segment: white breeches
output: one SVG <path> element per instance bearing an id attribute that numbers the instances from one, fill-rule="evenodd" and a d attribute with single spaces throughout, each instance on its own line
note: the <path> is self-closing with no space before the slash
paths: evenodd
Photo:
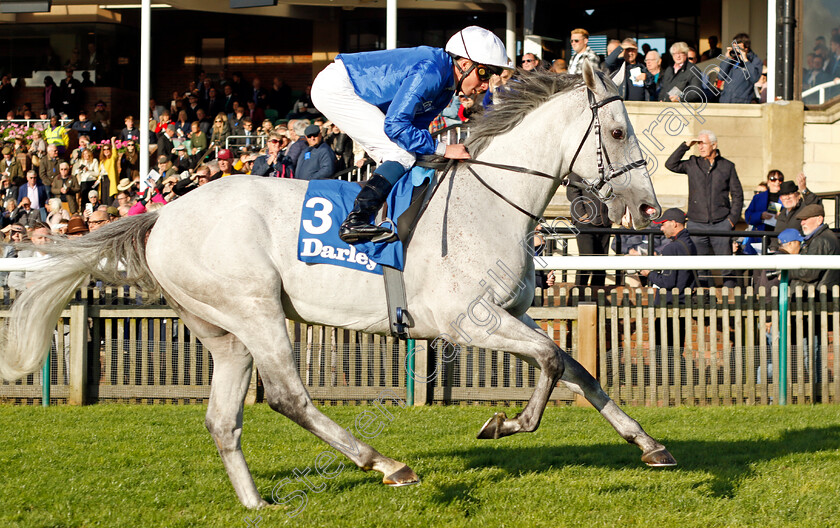
<path id="1" fill-rule="evenodd" d="M 385 161 L 397 161 L 408 171 L 415 162 L 415 155 L 401 148 L 384 133 L 385 114 L 377 107 L 363 100 L 355 91 L 343 62 L 338 59 L 318 74 L 312 85 L 311 98 L 314 106 L 345 133 L 361 145 L 370 156 L 379 164 Z"/>

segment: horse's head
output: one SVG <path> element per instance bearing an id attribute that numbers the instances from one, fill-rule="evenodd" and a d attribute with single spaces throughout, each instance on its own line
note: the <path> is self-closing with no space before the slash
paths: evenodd
<path id="1" fill-rule="evenodd" d="M 643 156 L 625 108 L 614 83 L 604 74 L 594 71 L 588 61 L 583 61 L 582 76 L 586 87 L 584 119 L 590 124 L 578 147 L 569 169 L 585 180 L 587 184 L 608 206 L 610 219 L 625 226 L 640 229 L 647 227 L 652 219 L 657 218 L 661 212 Z"/>

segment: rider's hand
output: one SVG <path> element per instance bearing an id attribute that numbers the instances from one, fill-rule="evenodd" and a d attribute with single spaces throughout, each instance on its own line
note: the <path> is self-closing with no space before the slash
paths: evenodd
<path id="1" fill-rule="evenodd" d="M 470 159 L 471 157 L 465 146 L 462 144 L 451 144 L 446 146 L 444 157 L 448 159 Z"/>

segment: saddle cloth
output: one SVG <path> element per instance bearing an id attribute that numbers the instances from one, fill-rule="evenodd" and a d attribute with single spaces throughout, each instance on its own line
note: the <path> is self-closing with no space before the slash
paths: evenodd
<path id="1" fill-rule="evenodd" d="M 435 170 L 415 167 L 395 184 L 386 201 L 390 226 L 396 231 L 399 224 L 402 238 L 391 242 L 347 244 L 338 237 L 339 227 L 351 210 L 360 188 L 357 183 L 334 180 L 313 180 L 309 182 L 302 209 L 298 243 L 298 261 L 315 264 L 329 264 L 381 275 L 383 265 L 399 270 L 404 269 L 404 241 L 408 235 L 403 226 L 414 223 L 414 218 L 401 218 L 417 212 L 416 189 L 429 186 Z"/>

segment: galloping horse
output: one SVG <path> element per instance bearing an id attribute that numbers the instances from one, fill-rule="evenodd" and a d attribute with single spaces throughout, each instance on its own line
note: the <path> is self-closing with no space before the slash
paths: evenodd
<path id="1" fill-rule="evenodd" d="M 244 401 L 254 363 L 259 368 L 269 405 L 332 446 L 356 445 L 355 450 L 339 449 L 361 469 L 382 472 L 384 484 L 401 485 L 420 481 L 408 465 L 384 456 L 343 429 L 314 406 L 298 374 L 285 319 L 381 334 L 390 332 L 382 277 L 341 267 L 305 264 L 297 259 L 298 228 L 307 182 L 235 175 L 209 184 L 155 212 L 124 219 L 74 241 L 58 241 L 48 248 L 55 261 L 14 304 L 0 355 L 0 377 L 11 379 L 36 371 L 46 356 L 57 316 L 78 288 L 94 277 L 115 284 L 135 284 L 148 291 L 161 291 L 175 311 L 212 354 L 215 365 L 206 422 L 240 502 L 251 509 L 266 505 L 255 485 L 240 447 Z M 420 218 L 406 254 L 404 276 L 414 338 L 431 339 L 444 335 L 454 343 L 510 352 L 540 369 L 538 384 L 524 410 L 513 419 L 498 413 L 483 426 L 478 437 L 493 438 L 537 430 L 548 398 L 558 380 L 591 402 L 624 439 L 641 447 L 644 462 L 655 467 L 677 464 L 668 452 L 609 398 L 594 378 L 563 350 L 526 314 L 534 293 L 534 255 L 521 248 L 549 201 L 572 169 L 609 203 L 610 218 L 643 228 L 661 212 L 628 116 L 611 80 L 587 67 L 581 75 L 530 74 L 512 82 L 475 126 L 467 143 L 476 162 L 462 164 L 442 182 Z M 478 298 L 498 318 L 491 332 L 477 314 L 463 315 L 466 306 Z M 486 285 L 499 281 L 507 287 L 496 290 Z M 505 274 L 492 271 L 503 262 Z"/>

